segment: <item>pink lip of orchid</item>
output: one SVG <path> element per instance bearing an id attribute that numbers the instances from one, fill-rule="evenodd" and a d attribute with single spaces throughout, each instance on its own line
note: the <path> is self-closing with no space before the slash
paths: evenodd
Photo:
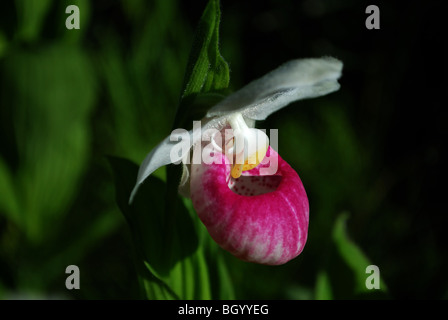
<path id="1" fill-rule="evenodd" d="M 341 76 L 342 64 L 339 60 L 329 57 L 291 60 L 231 95 L 210 109 L 203 121 L 203 125 L 190 131 L 176 130 L 148 154 L 140 167 L 135 187 L 131 194 L 129 202 L 131 203 L 141 183 L 158 168 L 165 165 L 182 161 L 184 165 L 184 173 L 179 187 L 180 191 L 188 189 L 196 211 L 212 237 L 220 246 L 242 260 L 264 264 L 277 265 L 286 263 L 301 253 L 306 242 L 309 217 L 308 201 L 304 187 L 298 175 L 269 145 L 269 140 L 265 134 L 253 127 L 256 120 L 264 120 L 272 113 L 296 100 L 321 96 L 338 90 L 340 86 L 337 80 Z M 185 164 L 192 148 L 201 147 L 204 143 L 204 137 L 208 131 L 221 132 L 230 127 L 233 133 L 232 144 L 228 144 L 229 140 L 223 141 L 226 148 L 222 149 L 214 143 L 214 134 L 205 139 L 211 141 L 215 162 L 193 162 L 189 168 Z M 267 164 L 265 160 L 274 157 L 277 161 L 277 172 L 265 171 Z"/>
<path id="2" fill-rule="evenodd" d="M 216 157 L 222 157 L 218 164 L 196 165 L 191 165 L 191 197 L 196 212 L 212 237 L 220 246 L 242 260 L 264 264 L 273 265 L 283 264 L 294 258 L 301 253 L 306 242 L 309 217 L 309 210 L 308 201 L 304 187 L 298 175 L 270 146 L 265 156 L 278 160 L 278 171 L 273 175 L 262 176 L 262 167 L 267 167 L 266 163 L 260 163 L 257 167 L 242 173 L 241 177 L 234 180 L 230 177 L 231 165 L 228 159 L 224 154 L 218 153 Z"/>

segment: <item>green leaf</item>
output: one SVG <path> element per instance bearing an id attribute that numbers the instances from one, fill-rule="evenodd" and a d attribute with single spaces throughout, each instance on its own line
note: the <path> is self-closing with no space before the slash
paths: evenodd
<path id="1" fill-rule="evenodd" d="M 0 156 L 0 194 L 2 195 L 0 198 L 0 213 L 4 213 L 8 219 L 14 221 L 19 227 L 23 227 L 21 218 L 20 213 L 19 206 L 15 192 L 15 188 L 10 170 L 2 158 Z"/>
<path id="2" fill-rule="evenodd" d="M 27 0 L 15 0 L 17 11 L 18 20 L 19 28 L 17 36 L 22 40 L 29 41 L 33 41 L 38 39 L 41 30 L 47 14 L 52 4 L 52 0 L 31 1 Z"/>
<path id="3" fill-rule="evenodd" d="M 9 166 L 15 165 L 12 178 L 17 203 L 20 207 L 20 225 L 24 226 L 26 236 L 37 243 L 49 238 L 57 230 L 63 216 L 70 208 L 86 166 L 89 154 L 90 140 L 90 113 L 94 106 L 95 94 L 95 79 L 89 59 L 84 52 L 75 46 L 53 45 L 37 48 L 33 50 L 19 50 L 7 55 L 1 66 L 4 86 L 0 95 L 2 107 L 0 123 L 6 134 L 3 138 L 12 151 L 3 155 L 17 154 L 17 159 L 11 158 L 6 161 Z M 9 203 L 10 209 L 15 207 Z"/>
<path id="4" fill-rule="evenodd" d="M 228 88 L 230 77 L 228 64 L 221 55 L 219 49 L 219 34 L 220 12 L 220 5 L 219 0 L 210 0 L 203 13 L 196 31 L 194 40 L 186 70 L 180 103 L 173 128 L 182 127 L 187 127 L 191 124 L 187 123 L 191 118 L 191 114 L 195 114 L 199 117 L 195 119 L 199 121 L 201 113 L 194 110 L 191 106 L 200 93 L 220 92 Z"/>
<path id="5" fill-rule="evenodd" d="M 348 236 L 346 228 L 346 222 L 348 218 L 348 212 L 340 214 L 335 223 L 332 236 L 340 255 L 344 261 L 352 271 L 354 273 L 355 281 L 355 289 L 356 293 L 367 293 L 373 291 L 366 288 L 366 280 L 369 274 L 366 274 L 366 270 L 367 266 L 372 265 L 367 256 L 362 251 Z M 387 289 L 382 279 L 380 282 L 380 290 L 387 291 Z"/>
<path id="6" fill-rule="evenodd" d="M 151 175 L 142 186 L 132 205 L 128 205 L 128 198 L 134 184 L 138 169 L 137 165 L 125 159 L 110 157 L 109 162 L 114 170 L 117 202 L 129 225 L 137 252 L 137 264 L 140 276 L 147 298 L 152 299 L 207 299 L 211 298 L 208 271 L 203 252 L 198 243 L 197 231 L 190 215 L 179 196 L 170 199 L 176 209 L 166 215 L 165 201 L 166 195 L 166 186 L 164 182 Z"/>
<path id="7" fill-rule="evenodd" d="M 330 280 L 327 272 L 322 270 L 317 274 L 317 276 L 315 290 L 315 299 L 318 300 L 332 300 L 333 298 L 333 294 L 332 292 Z"/>
<path id="8" fill-rule="evenodd" d="M 203 92 L 217 91 L 228 87 L 229 81 L 229 69 L 228 65 L 219 52 L 219 34 L 220 12 L 220 5 L 218 0 L 210 0 L 200 20 L 195 36 L 185 76 L 184 89 L 182 96 L 184 98 L 192 94 Z"/>

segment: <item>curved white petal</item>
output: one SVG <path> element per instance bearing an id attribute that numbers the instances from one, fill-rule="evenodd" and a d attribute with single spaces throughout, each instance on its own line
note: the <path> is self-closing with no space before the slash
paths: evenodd
<path id="1" fill-rule="evenodd" d="M 144 181 L 148 177 L 156 170 L 161 167 L 173 163 L 177 163 L 186 158 L 190 151 L 191 147 L 202 139 L 203 132 L 212 128 L 223 128 L 227 122 L 226 117 L 221 117 L 217 118 L 205 120 L 203 125 L 194 126 L 193 130 L 188 131 L 183 129 L 177 129 L 175 130 L 152 150 L 145 158 L 140 166 L 137 177 L 136 183 L 131 193 L 129 200 L 129 204 L 131 204 L 140 186 Z M 188 175 L 182 178 L 188 180 L 189 176 Z"/>
<path id="2" fill-rule="evenodd" d="M 229 96 L 208 111 L 207 117 L 215 117 L 224 116 L 236 112 L 240 112 L 244 117 L 255 120 L 264 120 L 271 114 L 292 102 L 297 100 L 316 97 L 330 93 L 339 89 L 340 86 L 337 80 L 341 75 L 343 63 L 335 58 L 327 57 L 322 58 L 316 58 L 293 60 L 286 63 L 262 77 L 252 82 L 240 90 Z"/>
<path id="3" fill-rule="evenodd" d="M 130 196 L 129 202 L 131 204 L 137 192 L 139 187 L 147 177 L 153 173 L 157 169 L 163 166 L 181 161 L 188 153 L 191 147 L 193 142 L 191 137 L 192 131 L 181 130 L 183 131 L 174 132 L 155 147 L 145 158 L 140 167 L 138 172 L 136 184 L 133 189 Z M 177 152 L 173 152 L 175 146 Z"/>

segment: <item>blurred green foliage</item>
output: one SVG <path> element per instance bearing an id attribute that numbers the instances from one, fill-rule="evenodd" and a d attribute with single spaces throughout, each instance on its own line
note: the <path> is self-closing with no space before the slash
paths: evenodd
<path id="1" fill-rule="evenodd" d="M 178 196 L 178 187 L 182 171 L 182 166 L 168 166 L 166 183 L 151 176 L 141 186 L 139 191 L 130 204 L 129 197 L 134 186 L 138 170 L 135 164 L 119 158 L 109 158 L 115 175 L 117 203 L 128 221 L 137 251 L 136 262 L 139 267 L 138 272 L 145 296 L 149 299 L 233 299 L 232 283 L 228 279 L 226 267 L 222 261 L 217 262 L 221 254 L 197 218 L 191 200 Z M 196 31 L 189 59 L 173 128 L 189 126 L 184 121 L 198 115 L 197 109 L 203 109 L 203 105 L 195 103 L 203 95 L 218 94 L 229 85 L 229 68 L 219 51 L 219 29 L 220 15 L 219 0 L 210 0 L 205 9 Z"/>
<path id="2" fill-rule="evenodd" d="M 241 262 L 213 245 L 205 245 L 205 260 L 196 260 L 176 271 L 193 277 L 178 276 L 179 281 L 169 284 L 188 298 L 200 296 L 255 299 L 440 298 L 448 298 L 444 230 L 447 220 L 443 207 L 443 195 L 437 183 L 445 151 L 441 137 L 446 118 L 440 116 L 442 83 L 432 78 L 432 70 L 439 70 L 438 58 L 443 57 L 440 9 L 435 1 L 421 5 L 411 2 L 404 8 L 392 3 L 381 4 L 381 31 L 367 31 L 364 25 L 366 4 L 354 0 L 342 2 L 317 0 L 268 2 L 264 4 L 228 0 L 221 3 L 220 51 L 230 66 L 230 88 L 236 89 L 292 58 L 332 55 L 345 62 L 341 90 L 329 96 L 293 104 L 260 123 L 258 128 L 279 128 L 279 152 L 301 176 L 310 199 L 310 226 L 308 242 L 300 257 L 278 268 Z M 107 155 L 125 169 L 118 187 L 127 187 L 146 153 L 171 131 L 182 92 L 194 30 L 208 1 L 186 2 L 171 0 L 57 1 L 7 0 L 0 5 L 0 298 L 134 299 L 143 297 L 137 273 L 142 267 L 133 231 L 116 205 L 114 179 Z M 387 291 L 373 292 L 361 287 L 366 263 L 378 265 Z M 72 263 L 80 267 L 82 289 L 69 291 L 65 287 L 65 268 Z M 65 8 L 71 4 L 79 5 L 81 15 L 81 30 L 67 30 Z M 156 191 L 166 178 L 165 170 L 158 170 L 146 188 Z M 187 200 L 182 202 L 184 217 L 196 227 L 201 227 Z M 144 216 L 133 225 L 140 227 L 159 216 Z M 167 298 L 177 297 L 162 289 L 151 296 Z M 209 238 L 202 230 L 197 233 L 199 242 Z M 176 241 L 194 242 L 178 233 Z M 414 102 L 422 107 L 417 112 L 408 107 Z M 157 270 L 142 285 L 149 287 Z M 215 270 L 205 279 L 204 269 Z M 152 191 L 153 196 L 162 197 L 163 192 Z"/>

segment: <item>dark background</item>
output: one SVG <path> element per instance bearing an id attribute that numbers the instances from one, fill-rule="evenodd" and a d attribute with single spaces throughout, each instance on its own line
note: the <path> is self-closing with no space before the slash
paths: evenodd
<path id="1" fill-rule="evenodd" d="M 387 1 L 377 2 L 323 0 L 254 2 L 222 0 L 221 5 L 221 53 L 231 67 L 231 88 L 235 90 L 288 60 L 305 57 L 333 56 L 345 62 L 340 91 L 321 98 L 296 102 L 273 115 L 257 126 L 279 129 L 279 153 L 301 176 L 310 200 L 310 225 L 308 243 L 300 257 L 281 267 L 270 267 L 247 264 L 226 255 L 237 299 L 313 299 L 317 273 L 322 269 L 329 275 L 334 299 L 361 298 L 353 292 L 353 275 L 338 255 L 330 236 L 334 222 L 341 212 L 349 212 L 347 229 L 352 239 L 381 271 L 381 276 L 388 288 L 387 294 L 367 298 L 447 299 L 448 295 L 446 240 L 444 232 L 448 221 L 444 207 L 445 186 L 442 169 L 447 156 L 444 145 L 446 113 L 441 110 L 446 87 L 446 56 L 442 1 Z M 0 180 L 0 297 L 54 297 L 92 299 L 126 299 L 139 297 L 128 227 L 115 205 L 112 175 L 104 155 L 113 154 L 140 163 L 147 152 L 169 132 L 175 113 L 194 30 L 207 1 L 44 1 L 48 6 L 30 8 L 29 1 L 8 1 L 0 5 L 1 164 Z M 68 292 L 63 285 L 66 275 L 62 272 L 68 264 L 77 264 L 82 271 L 82 290 Z M 65 6 L 78 3 L 81 11 L 81 29 L 70 31 L 65 28 Z M 380 10 L 380 30 L 366 30 L 366 6 L 376 4 Z"/>

